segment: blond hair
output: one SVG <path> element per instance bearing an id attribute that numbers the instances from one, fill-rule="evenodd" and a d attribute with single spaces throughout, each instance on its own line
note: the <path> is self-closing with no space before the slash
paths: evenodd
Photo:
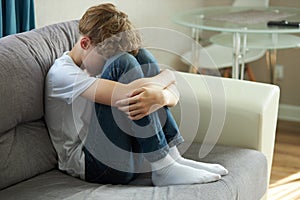
<path id="1" fill-rule="evenodd" d="M 104 54 L 107 56 L 109 56 L 115 52 L 122 51 L 129 52 L 133 54 L 137 54 L 138 50 L 141 46 L 141 38 L 137 31 L 129 20 L 128 15 L 120 11 L 111 3 L 102 4 L 95 6 L 89 8 L 82 17 L 79 22 L 79 30 L 80 34 L 89 37 L 91 40 L 92 44 L 98 47 L 98 53 Z"/>

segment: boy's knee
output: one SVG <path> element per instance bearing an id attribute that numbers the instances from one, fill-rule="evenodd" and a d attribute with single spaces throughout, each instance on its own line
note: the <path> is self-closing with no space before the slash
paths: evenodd
<path id="1" fill-rule="evenodd" d="M 142 48 L 140 49 L 139 50 L 139 51 L 136 57 L 139 59 L 143 60 L 147 60 L 148 63 L 156 63 L 156 59 L 154 57 L 147 49 Z"/>
<path id="2" fill-rule="evenodd" d="M 136 59 L 132 54 L 125 52 L 123 53 L 118 56 L 117 56 L 116 60 L 120 63 L 127 64 L 125 65 L 135 66 L 139 65 L 139 64 Z"/>
<path id="3" fill-rule="evenodd" d="M 102 73 L 102 78 L 107 78 L 116 81 L 124 83 L 128 83 L 131 82 L 136 79 L 144 77 L 143 76 L 143 74 L 141 70 L 138 62 L 134 56 L 128 53 L 124 53 L 119 54 L 108 59 L 106 64 L 107 66 L 103 74 Z"/>
<path id="4" fill-rule="evenodd" d="M 137 60 L 141 66 L 144 74 L 147 77 L 151 77 L 157 75 L 160 71 L 160 69 L 155 58 L 154 57 L 147 49 L 141 48 L 138 53 L 136 57 Z"/>

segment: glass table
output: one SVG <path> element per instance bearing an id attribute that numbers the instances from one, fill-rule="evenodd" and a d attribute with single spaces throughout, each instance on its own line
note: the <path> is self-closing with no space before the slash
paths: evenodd
<path id="1" fill-rule="evenodd" d="M 212 42 L 220 45 L 232 47 L 233 51 L 232 78 L 243 79 L 244 58 L 247 48 L 260 49 L 266 49 L 267 51 L 266 55 L 269 71 L 270 69 L 270 77 L 272 84 L 274 81 L 274 70 L 276 63 L 276 50 L 286 48 L 295 48 L 300 47 L 300 37 L 292 34 L 300 33 L 300 29 L 299 26 L 268 26 L 267 21 L 278 21 L 285 20 L 289 22 L 300 22 L 300 8 L 274 7 L 238 7 L 226 6 L 224 7 L 209 7 L 181 12 L 173 17 L 174 22 L 192 29 L 195 36 L 195 40 L 198 41 L 199 31 L 205 30 L 223 32 L 210 38 Z"/>

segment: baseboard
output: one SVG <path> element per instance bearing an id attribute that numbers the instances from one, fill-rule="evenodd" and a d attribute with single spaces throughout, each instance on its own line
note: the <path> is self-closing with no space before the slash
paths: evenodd
<path id="1" fill-rule="evenodd" d="M 278 118 L 282 120 L 295 121 L 300 122 L 300 106 L 297 106 L 285 104 L 280 104 L 279 107 L 279 111 Z"/>

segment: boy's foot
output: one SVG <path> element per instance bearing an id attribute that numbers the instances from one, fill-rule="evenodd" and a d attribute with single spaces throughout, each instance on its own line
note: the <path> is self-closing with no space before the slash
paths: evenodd
<path id="1" fill-rule="evenodd" d="M 214 173 L 219 174 L 223 176 L 228 174 L 228 170 L 221 165 L 217 164 L 215 164 L 205 163 L 188 159 L 182 157 L 179 152 L 176 146 L 170 148 L 169 153 L 174 160 L 180 164 L 192 167 L 198 169 L 205 170 Z"/>
<path id="2" fill-rule="evenodd" d="M 154 185 L 157 186 L 177 185 L 182 184 L 195 184 L 206 183 L 216 181 L 220 179 L 222 177 L 218 174 L 212 173 L 205 170 L 198 169 L 188 166 L 180 164 L 176 162 L 170 162 L 172 163 L 162 168 L 152 172 L 152 180 Z M 169 154 L 165 159 L 169 160 Z"/>
<path id="3" fill-rule="evenodd" d="M 200 162 L 183 158 L 182 156 L 175 161 L 178 162 L 180 164 L 192 167 L 198 169 L 200 169 L 205 170 L 210 172 L 219 174 L 223 176 L 228 174 L 228 170 L 221 165 L 217 164 L 213 164 Z"/>

